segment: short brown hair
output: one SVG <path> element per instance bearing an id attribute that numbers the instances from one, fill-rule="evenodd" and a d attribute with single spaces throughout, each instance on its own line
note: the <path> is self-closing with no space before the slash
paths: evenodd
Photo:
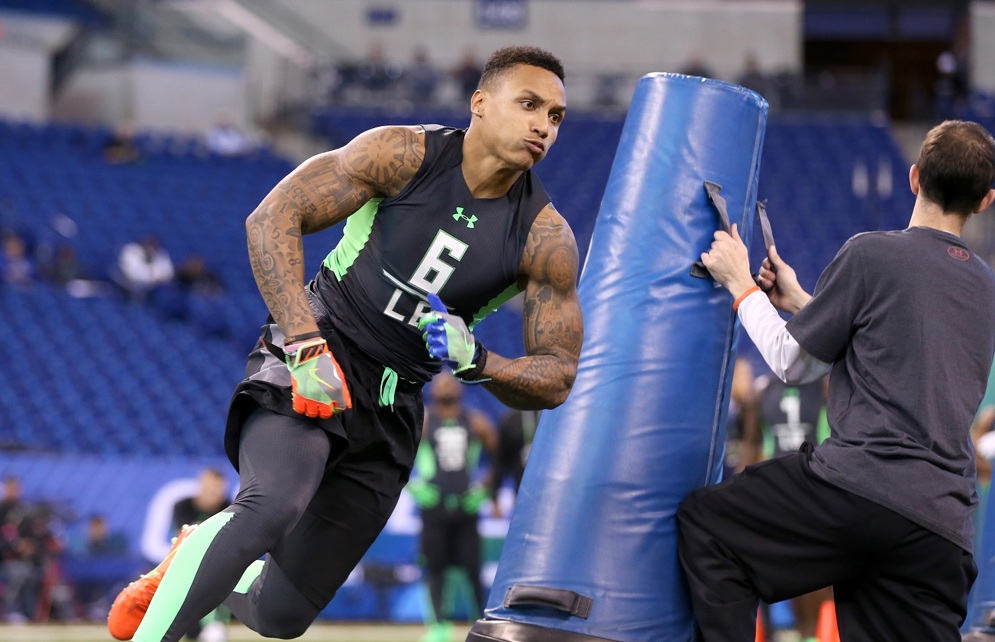
<path id="1" fill-rule="evenodd" d="M 920 194 L 946 211 L 966 216 L 974 213 L 995 182 L 995 140 L 985 128 L 974 122 L 955 120 L 948 120 L 936 126 L 929 131 L 921 147 L 917 163 L 919 171 Z"/>
<path id="2" fill-rule="evenodd" d="M 548 51 L 536 47 L 526 46 L 514 46 L 502 48 L 496 51 L 486 61 L 478 86 L 482 88 L 504 75 L 508 70 L 518 65 L 528 65 L 538 67 L 554 73 L 563 82 L 565 75 L 564 69 L 560 60 Z"/>

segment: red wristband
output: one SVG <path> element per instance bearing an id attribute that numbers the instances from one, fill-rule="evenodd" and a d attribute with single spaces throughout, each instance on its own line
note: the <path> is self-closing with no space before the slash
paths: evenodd
<path id="1" fill-rule="evenodd" d="M 738 312 L 738 309 L 743 300 L 745 300 L 748 296 L 757 291 L 760 291 L 761 289 L 758 285 L 754 285 L 743 292 L 740 296 L 736 298 L 732 305 L 733 312 Z"/>

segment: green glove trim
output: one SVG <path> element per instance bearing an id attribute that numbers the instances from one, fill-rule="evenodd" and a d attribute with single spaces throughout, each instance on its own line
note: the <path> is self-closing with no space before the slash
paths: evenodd
<path id="1" fill-rule="evenodd" d="M 489 494 L 485 488 L 477 486 L 464 493 L 461 501 L 463 510 L 468 514 L 474 515 L 478 514 L 481 508 L 489 499 Z"/>
<path id="2" fill-rule="evenodd" d="M 437 486 L 428 482 L 421 480 L 415 480 L 408 483 L 407 490 L 412 496 L 416 504 L 423 509 L 430 509 L 438 506 L 441 499 L 441 492 Z"/>

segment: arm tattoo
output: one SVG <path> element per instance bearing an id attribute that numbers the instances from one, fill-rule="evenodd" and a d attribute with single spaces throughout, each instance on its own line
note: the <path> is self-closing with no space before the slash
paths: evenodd
<path id="1" fill-rule="evenodd" d="M 418 128 L 395 128 L 383 127 L 362 134 L 344 148 L 317 156 L 304 163 L 276 186 L 246 221 L 249 259 L 260 293 L 279 327 L 288 336 L 316 330 L 316 325 L 304 291 L 305 279 L 302 235 L 320 231 L 345 219 L 373 197 L 396 195 L 411 181 L 424 159 L 424 133 Z"/>
<path id="2" fill-rule="evenodd" d="M 492 372 L 485 373 L 493 379 L 486 387 L 508 406 L 524 409 L 535 409 L 553 407 L 563 402 L 573 385 L 583 338 L 583 318 L 576 290 L 578 255 L 575 241 L 565 222 L 559 216 L 540 216 L 533 225 L 523 262 L 529 274 L 523 317 L 523 327 L 526 356 L 518 359 L 500 361 Z"/>
<path id="3" fill-rule="evenodd" d="M 399 193 L 411 180 L 421 165 L 425 154 L 423 130 L 411 128 L 382 128 L 374 131 L 377 135 L 361 141 L 357 139 L 356 144 L 350 159 L 352 171 L 363 180 L 372 185 L 377 186 L 384 196 L 393 196 Z"/>

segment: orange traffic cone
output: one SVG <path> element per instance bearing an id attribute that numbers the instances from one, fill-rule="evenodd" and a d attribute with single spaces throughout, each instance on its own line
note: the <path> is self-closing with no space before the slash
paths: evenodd
<path id="1" fill-rule="evenodd" d="M 818 642 L 840 642 L 840 638 L 837 623 L 835 605 L 834 600 L 827 600 L 821 604 L 818 618 L 816 638 Z"/>
<path id="2" fill-rule="evenodd" d="M 755 642 L 766 642 L 765 632 L 764 634 L 763 619 L 761 614 L 758 610 L 756 621 L 756 629 Z"/>

